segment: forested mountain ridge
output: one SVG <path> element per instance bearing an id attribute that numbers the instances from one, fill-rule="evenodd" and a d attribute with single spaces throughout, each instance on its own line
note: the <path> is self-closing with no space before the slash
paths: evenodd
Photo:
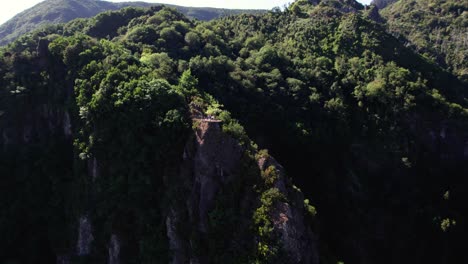
<path id="1" fill-rule="evenodd" d="M 0 242 L 0 260 L 24 263 L 36 261 L 67 263 L 304 263 L 449 263 L 466 261 L 465 246 L 467 213 L 468 107 L 466 86 L 456 76 L 416 53 L 387 32 L 383 24 L 375 22 L 361 4 L 348 0 L 307 1 L 301 0 L 282 11 L 277 9 L 264 14 L 230 16 L 207 22 L 193 21 L 171 8 L 154 7 L 150 9 L 128 8 L 37 30 L 0 49 L 0 173 L 2 177 L 0 197 L 0 232 L 4 238 Z"/>
<path id="2" fill-rule="evenodd" d="M 0 26 L 0 46 L 8 44 L 20 36 L 42 26 L 49 24 L 65 23 L 77 18 L 88 18 L 96 15 L 102 12 L 116 10 L 129 6 L 142 7 L 148 7 L 158 5 L 157 3 L 135 2 L 124 2 L 116 3 L 98 0 L 46 0 L 29 9 L 22 12 Z M 202 8 L 167 5 L 174 7 L 190 18 L 208 21 L 223 16 L 244 13 L 254 13 L 265 12 L 262 10 L 234 10 L 214 8 Z"/>
<path id="3" fill-rule="evenodd" d="M 468 2 L 456 0 L 401 0 L 389 5 L 381 11 L 382 16 L 386 19 L 388 26 L 390 32 L 396 36 L 402 37 L 406 45 L 410 46 L 415 50 L 424 56 L 436 62 L 445 68 L 457 75 L 463 80 L 468 81 Z"/>

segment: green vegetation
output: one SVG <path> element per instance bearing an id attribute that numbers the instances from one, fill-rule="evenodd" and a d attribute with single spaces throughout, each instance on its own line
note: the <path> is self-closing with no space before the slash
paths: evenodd
<path id="1" fill-rule="evenodd" d="M 22 35 L 30 32 L 43 26 L 52 24 L 65 23 L 78 18 L 87 18 L 92 17 L 102 12 L 116 10 L 130 6 L 147 8 L 158 5 L 154 3 L 138 2 L 124 2 L 116 3 L 98 0 L 46 0 L 31 8 L 19 14 L 7 22 L 0 26 L 0 46 L 5 45 L 15 40 Z M 261 13 L 266 11 L 260 10 L 242 10 L 211 8 L 205 8 L 187 7 L 171 5 L 167 5 L 175 8 L 185 15 L 189 18 L 206 21 L 218 18 L 224 16 L 234 15 L 244 13 Z"/>
<path id="2" fill-rule="evenodd" d="M 449 0 L 413 0 L 409 1 L 399 1 L 383 9 L 381 13 L 387 20 L 389 31 L 397 37 L 406 38 L 401 40 L 425 57 L 438 63 L 438 64 L 452 72 L 466 82 L 468 82 L 468 38 L 467 34 L 468 20 L 468 3 L 465 1 Z"/>
<path id="3" fill-rule="evenodd" d="M 127 8 L 36 30 L 0 49 L 0 204 L 2 208 L 0 215 L 0 261 L 19 261 L 27 264 L 41 258 L 47 263 L 56 261 L 56 255 L 68 253 L 76 247 L 76 222 L 82 214 L 89 214 L 95 224 L 93 251 L 89 259 L 72 259 L 92 263 L 107 262 L 109 237 L 115 231 L 128 242 L 122 263 L 152 263 L 156 260 L 167 263 L 171 257 L 166 227 L 169 204 L 180 205 L 187 194 L 189 179 L 179 179 L 184 150 L 199 122 L 191 122 L 190 116 L 210 116 L 222 121 L 222 131 L 236 139 L 244 152 L 238 178 L 216 196 L 216 203 L 209 213 L 208 232 L 188 232 L 183 235 L 191 250 L 210 263 L 288 263 L 271 217 L 278 203 L 293 203 L 294 192 L 282 193 L 276 183 L 279 176 L 277 167 L 271 166 L 260 172 L 256 161 L 271 154 L 283 165 L 289 178 L 302 189 L 308 199 L 301 198 L 299 203 L 318 236 L 319 253 L 322 263 L 420 263 L 444 260 L 448 263 L 467 259 L 464 249 L 466 232 L 461 225 L 468 220 L 466 198 L 468 106 L 463 49 L 447 48 L 446 53 L 416 52 L 386 31 L 385 26 L 370 19 L 359 3 L 346 0 L 297 1 L 284 11 L 276 9 L 266 13 L 229 16 L 206 22 L 191 20 L 173 8 Z M 463 5 L 434 2 L 432 8 L 446 14 L 448 39 L 458 29 L 465 30 Z M 394 7 L 410 5 L 413 0 L 401 0 L 383 10 L 388 19 Z M 448 71 L 432 59 L 444 53 Z M 259 151 L 254 142 L 270 151 Z M 422 12 L 422 27 L 427 22 Z M 182 225 L 181 230 L 194 230 Z"/>

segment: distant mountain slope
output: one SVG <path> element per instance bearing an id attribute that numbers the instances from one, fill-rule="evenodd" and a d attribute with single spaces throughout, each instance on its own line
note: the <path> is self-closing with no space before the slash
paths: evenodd
<path id="1" fill-rule="evenodd" d="M 10 20 L 0 26 L 0 46 L 8 44 L 20 36 L 41 26 L 50 23 L 54 24 L 67 22 L 77 18 L 86 18 L 94 16 L 99 13 L 110 10 L 117 10 L 127 6 L 148 7 L 158 5 L 157 3 L 135 2 L 130 2 L 114 3 L 105 1 L 91 0 L 46 0 L 20 13 Z M 203 20 L 209 20 L 223 16 L 234 14 L 247 13 L 253 13 L 264 12 L 261 10 L 234 10 L 215 8 L 200 8 L 168 5 L 176 8 L 181 12 L 188 17 Z"/>
<path id="2" fill-rule="evenodd" d="M 374 5 L 375 5 L 380 9 L 382 9 L 389 5 L 398 1 L 399 0 L 374 0 L 370 3 Z"/>
<path id="3" fill-rule="evenodd" d="M 396 36 L 402 37 L 406 44 L 424 56 L 433 60 L 443 67 L 451 71 L 466 81 L 468 76 L 468 2 L 456 0 L 400 0 L 388 6 L 381 11 L 382 16 L 387 20 L 389 31 Z"/>

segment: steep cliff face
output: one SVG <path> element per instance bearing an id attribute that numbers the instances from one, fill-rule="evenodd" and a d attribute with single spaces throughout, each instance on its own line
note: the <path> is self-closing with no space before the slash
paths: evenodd
<path id="1" fill-rule="evenodd" d="M 63 69 L 59 69 L 60 66 L 52 65 L 49 59 L 49 52 L 48 47 L 49 43 L 46 39 L 42 39 L 37 43 L 36 54 L 33 62 L 26 65 L 24 59 L 19 56 L 11 58 L 11 67 L 21 69 L 29 72 L 31 79 L 38 78 L 39 75 L 47 76 L 47 80 L 44 80 L 39 84 L 40 88 L 27 87 L 19 86 L 8 95 L 4 95 L 3 101 L 8 97 L 15 101 L 15 105 L 10 105 L 7 112 L 0 114 L 0 144 L 4 150 L 10 146 L 15 149 L 18 146 L 39 144 L 59 138 L 65 140 L 71 140 L 72 136 L 72 127 L 69 109 L 65 106 L 73 97 L 73 92 L 72 87 L 69 83 L 61 81 L 59 90 L 53 84 L 56 79 L 60 79 L 64 73 Z M 20 74 L 15 78 L 25 80 L 27 72 Z"/>
<path id="2" fill-rule="evenodd" d="M 202 232 L 207 232 L 208 226 L 208 213 L 214 206 L 216 195 L 227 182 L 234 181 L 239 174 L 242 150 L 238 144 L 234 139 L 222 134 L 220 123 L 216 121 L 201 121 L 199 127 L 196 131 L 196 151 L 193 160 L 193 186 L 189 199 L 189 203 L 191 211 L 189 213 L 198 224 L 198 229 Z"/>
<path id="3" fill-rule="evenodd" d="M 283 169 L 274 159 L 266 154 L 261 155 L 254 150 L 240 144 L 238 140 L 223 131 L 223 123 L 218 120 L 193 120 L 197 127 L 192 134 L 180 154 L 181 160 L 176 167 L 177 175 L 165 178 L 164 183 L 166 192 L 156 204 L 148 204 L 148 208 L 159 208 L 160 218 L 155 219 L 164 225 L 165 235 L 152 234 L 168 247 L 169 263 L 218 263 L 222 261 L 229 263 L 243 263 L 247 261 L 260 260 L 264 263 L 318 263 L 318 255 L 316 239 L 305 219 L 308 215 L 302 194 L 292 186 Z M 76 220 L 75 234 L 69 237 L 74 247 L 70 247 L 67 254 L 57 254 L 57 263 L 75 263 L 72 261 L 106 261 L 110 263 L 131 263 L 131 258 L 139 255 L 135 250 L 144 239 L 138 231 L 142 228 L 137 222 L 138 216 L 130 216 L 124 212 L 113 212 L 114 216 L 103 222 L 96 205 L 91 204 L 84 208 L 84 213 Z M 100 195 L 99 181 L 105 180 L 105 172 L 109 170 L 94 157 L 87 162 L 87 178 L 90 184 L 91 201 Z M 271 190 L 277 191 L 279 199 L 265 202 L 266 194 Z M 275 254 L 285 256 L 262 256 L 261 245 L 268 247 L 262 250 L 275 250 Z M 264 224 L 263 220 L 271 224 L 263 233 L 257 230 Z M 161 225 L 156 222 L 154 226 Z"/>
<path id="4" fill-rule="evenodd" d="M 231 17 L 205 24 L 190 21 L 174 10 L 165 8 L 147 10 L 145 14 L 132 8 L 34 33 L 0 50 L 0 232 L 0 263 L 43 263 L 318 263 L 318 243 L 321 263 L 413 263 L 430 262 L 450 263 L 465 257 L 467 180 L 467 112 L 464 86 L 456 78 L 429 64 L 384 32 L 384 28 L 368 19 L 379 20 L 375 9 L 367 9 L 367 19 L 361 12 L 363 7 L 352 1 L 322 0 L 317 6 L 315 1 L 297 1 L 293 12 L 276 10 L 266 15 Z M 316 210 L 288 178 L 293 178 L 320 210 L 320 224 L 315 218 Z M 259 151 L 250 138 L 272 151 L 278 162 L 265 151 Z M 111 41 L 105 36 L 118 36 Z"/>
<path id="5" fill-rule="evenodd" d="M 263 206 L 261 201 L 262 191 L 256 184 L 260 183 L 264 171 L 273 168 L 277 171 L 277 178 L 271 182 L 272 188 L 285 198 L 285 201 L 274 201 L 266 211 L 266 216 L 271 223 L 272 236 L 278 239 L 278 250 L 288 256 L 288 261 L 282 263 L 318 263 L 318 256 L 315 238 L 304 218 L 306 214 L 302 194 L 293 188 L 287 179 L 281 166 L 270 156 L 258 157 L 257 161 L 248 154 L 249 150 L 245 146 L 241 146 L 237 140 L 222 131 L 222 122 L 216 120 L 195 120 L 198 124 L 195 134 L 189 141 L 184 151 L 180 182 L 184 183 L 185 189 L 177 194 L 179 199 L 172 203 L 166 220 L 167 233 L 172 254 L 172 263 L 217 263 L 217 260 L 223 259 L 229 263 L 236 263 L 244 258 L 252 260 L 257 257 L 262 234 L 256 232 L 255 213 Z M 225 257 L 234 251 L 240 254 L 230 259 Z M 232 197 L 237 200 L 225 200 Z M 271 259 L 273 264 L 278 260 Z"/>
<path id="6" fill-rule="evenodd" d="M 302 193 L 297 189 L 292 186 L 290 181 L 286 178 L 284 168 L 271 156 L 261 157 L 258 160 L 259 169 L 263 172 L 267 171 L 271 168 L 275 168 L 277 177 L 274 182 L 274 188 L 278 189 L 281 193 L 287 197 L 288 202 L 276 202 L 270 215 L 274 224 L 274 229 L 279 235 L 285 249 L 291 259 L 291 263 L 319 263 L 318 256 L 316 235 L 311 230 L 309 225 L 307 224 L 306 217 L 308 213 L 315 214 L 315 212 L 307 212 L 308 203 L 304 204 L 304 198 Z"/>
<path id="7" fill-rule="evenodd" d="M 139 244 L 145 240 L 141 230 L 152 230 L 150 235 L 158 239 L 167 248 L 171 263 L 218 263 L 223 260 L 230 264 L 258 259 L 266 263 L 318 263 L 317 240 L 306 222 L 308 213 L 304 205 L 304 197 L 291 183 L 286 176 L 283 168 L 269 155 L 260 153 L 223 131 L 223 123 L 218 120 L 193 120 L 197 127 L 180 153 L 180 161 L 173 161 L 178 175 L 165 174 L 164 187 L 160 190 L 165 190 L 153 204 L 148 204 L 148 209 L 159 211 L 159 215 L 152 219 L 118 207 L 118 203 L 127 202 L 128 197 L 113 200 L 106 196 L 108 192 L 105 187 L 112 179 L 106 176 L 112 169 L 102 156 L 94 155 L 82 161 L 74 155 L 72 144 L 72 121 L 68 111 L 46 111 L 49 106 L 43 105 L 44 111 L 27 112 L 17 116 L 20 125 L 16 127 L 3 126 L 4 138 L 2 144 L 7 154 L 15 146 L 30 151 L 39 141 L 49 144 L 52 139 L 62 138 L 69 153 L 60 152 L 56 155 L 64 155 L 70 162 L 62 165 L 67 170 L 71 188 L 78 188 L 71 194 L 61 194 L 59 208 L 44 208 L 43 218 L 58 215 L 62 217 L 52 220 L 60 226 L 50 225 L 49 230 L 33 233 L 35 225 L 31 227 L 31 238 L 37 235 L 43 239 L 57 239 L 51 235 L 61 231 L 62 237 L 45 246 L 42 253 L 33 254 L 43 260 L 66 264 L 70 263 L 102 261 L 115 264 L 128 263 L 134 257 L 142 259 L 137 250 L 143 250 Z M 146 221 L 154 219 L 154 226 L 163 226 L 163 233 L 142 227 L 139 221 Z M 19 252 L 28 248 L 13 244 Z M 44 183 L 37 184 L 38 189 L 50 186 Z M 103 207 L 100 197 L 104 197 L 107 207 Z M 110 210 L 110 217 L 99 210 Z M 78 201 L 72 200 L 74 195 L 81 197 Z M 275 198 L 269 197 L 270 193 L 275 193 Z M 37 155 L 49 155 L 40 151 Z M 148 244 L 154 250 L 155 244 Z"/>
<path id="8" fill-rule="evenodd" d="M 118 83 L 115 76 L 101 89 L 98 84 L 84 94 L 79 81 L 69 81 L 76 76 L 50 52 L 50 41 L 41 38 L 34 45 L 34 51 L 22 54 L 6 54 L 4 67 L 14 72 L 1 84 L 5 86 L 0 119 L 1 172 L 6 175 L 1 187 L 8 191 L 1 194 L 0 203 L 7 208 L 0 216 L 0 228 L 6 239 L 0 243 L 8 250 L 0 253 L 0 260 L 31 263 L 37 260 L 47 263 L 141 263 L 155 261 L 181 263 L 243 263 L 255 260 L 260 263 L 284 263 L 285 258 L 294 263 L 317 263 L 317 251 L 313 235 L 305 223 L 304 199 L 290 184 L 279 165 L 268 156 L 256 157 L 257 150 L 227 133 L 219 120 L 192 120 L 198 127 L 191 133 L 187 126 L 187 107 L 179 94 L 167 82 L 142 79 L 138 86 L 129 87 L 124 78 Z M 117 102 L 101 101 L 101 94 L 118 88 L 120 84 L 125 85 L 125 97 L 117 90 L 112 98 Z M 278 166 L 278 177 L 266 177 L 266 171 L 272 172 Z"/>
<path id="9" fill-rule="evenodd" d="M 45 262 L 57 260 L 55 254 L 69 247 L 70 223 L 79 219 L 73 219 L 71 198 L 76 192 L 73 187 L 74 165 L 73 135 L 75 131 L 72 119 L 72 110 L 69 106 L 73 97 L 71 85 L 63 79 L 63 70 L 57 65 L 51 65 L 47 48 L 48 42 L 41 42 L 37 45 L 35 56 L 31 56 L 32 62 L 28 63 L 24 55 L 9 55 L 3 66 L 12 70 L 11 78 L 21 80 L 21 84 L 13 88 L 8 78 L 1 81 L 2 93 L 1 97 L 0 132 L 0 174 L 2 178 L 0 200 L 1 207 L 6 209 L 0 213 L 0 233 L 4 235 L 0 256 L 2 260 L 15 260 L 19 255 L 24 263 L 33 263 L 39 256 Z M 66 257 L 58 257 L 59 262 L 65 261 Z"/>
<path id="10" fill-rule="evenodd" d="M 0 214 L 1 223 L 0 230 L 6 242 L 0 255 L 0 259 L 16 258 L 19 254 L 25 263 L 32 262 L 39 256 L 45 261 L 55 260 L 54 255 L 60 253 L 70 245 L 71 227 L 73 207 L 70 197 L 77 192 L 73 188 L 74 153 L 72 143 L 72 129 L 69 112 L 61 106 L 52 104 L 46 102 L 36 105 L 31 100 L 31 104 L 17 111 L 14 115 L 5 114 L 2 118 L 0 128 L 0 169 L 2 177 L 1 188 L 3 192 L 0 196 L 2 208 L 9 208 Z M 66 263 L 64 258 L 58 257 L 58 263 Z"/>

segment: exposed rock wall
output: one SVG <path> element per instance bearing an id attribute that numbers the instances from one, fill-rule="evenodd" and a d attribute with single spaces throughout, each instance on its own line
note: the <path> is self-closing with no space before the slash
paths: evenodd
<path id="1" fill-rule="evenodd" d="M 110 240 L 109 249 L 109 259 L 108 263 L 111 264 L 120 264 L 120 247 L 121 247 L 119 239 L 117 235 L 113 234 L 112 235 Z"/>
<path id="2" fill-rule="evenodd" d="M 277 171 L 277 178 L 273 184 L 290 202 L 278 202 L 274 205 L 274 209 L 271 213 L 271 217 L 274 224 L 274 229 L 279 235 L 281 242 L 293 263 L 319 263 L 317 248 L 317 239 L 306 222 L 304 215 L 305 208 L 303 202 L 304 198 L 301 192 L 293 188 L 285 176 L 284 168 L 273 158 L 269 156 L 258 159 L 258 164 L 261 171 L 265 171 L 272 165 Z"/>
<path id="3" fill-rule="evenodd" d="M 221 196 L 236 183 L 244 185 L 236 195 L 240 199 L 232 202 L 239 205 L 231 210 L 243 220 L 237 227 L 239 232 L 248 233 L 252 226 L 252 213 L 258 205 L 260 197 L 255 191 L 251 179 L 242 173 L 245 161 L 246 149 L 240 142 L 222 131 L 222 123 L 216 120 L 201 121 L 181 156 L 179 181 L 167 183 L 172 188 L 185 190 L 177 194 L 179 199 L 171 204 L 168 210 L 164 212 L 168 246 L 171 252 L 171 263 L 208 263 L 212 261 L 203 250 L 198 249 L 193 234 L 202 238 L 219 231 L 213 231 L 210 216 Z M 121 237 L 119 231 L 111 224 L 111 234 L 106 234 L 107 238 L 98 238 L 103 233 L 101 224 L 92 222 L 95 216 L 92 199 L 85 198 L 99 191 L 96 184 L 109 168 L 94 156 L 83 162 L 81 172 L 87 180 L 86 191 L 82 190 L 84 199 L 80 209 L 75 209 L 81 215 L 70 221 L 73 225 L 73 233 L 69 237 L 70 245 L 62 247 L 55 252 L 56 262 L 62 264 L 71 263 L 76 260 L 103 259 L 112 264 L 124 263 L 123 252 L 127 252 L 131 242 L 125 235 Z M 305 224 L 303 202 L 303 196 L 293 190 L 285 175 L 283 169 L 273 158 L 259 160 L 255 172 L 258 179 L 261 172 L 273 164 L 279 171 L 280 178 L 274 184 L 291 202 L 276 204 L 270 215 L 275 231 L 279 235 L 283 249 L 291 258 L 292 263 L 317 263 L 317 252 L 315 238 L 309 227 Z M 17 113 L 18 121 L 13 125 L 0 126 L 0 144 L 5 150 L 11 145 L 25 145 L 59 138 L 71 146 L 73 135 L 73 121 L 69 111 L 49 103 L 38 104 L 37 109 Z M 247 244 L 255 245 L 256 238 L 254 232 L 247 237 Z M 77 164 L 68 166 L 72 175 Z M 101 254 L 97 258 L 94 254 Z M 8 124 L 8 119 L 4 121 Z"/>
<path id="4" fill-rule="evenodd" d="M 240 181 L 245 184 L 249 184 L 241 173 L 241 167 L 246 149 L 240 145 L 238 141 L 222 131 L 222 124 L 214 121 L 201 121 L 196 129 L 195 135 L 188 143 L 183 155 L 184 161 L 181 171 L 181 179 L 187 187 L 186 194 L 181 193 L 181 201 L 172 205 L 166 220 L 167 234 L 173 257 L 171 263 L 175 264 L 184 263 L 210 263 L 205 253 L 195 249 L 189 234 L 199 233 L 202 237 L 210 233 L 209 215 L 214 210 L 215 204 L 220 195 L 235 181 Z M 271 157 L 258 160 L 257 176 L 260 177 L 260 172 L 273 165 L 278 169 L 279 178 L 274 183 L 276 188 L 289 199 L 292 203 L 277 203 L 270 214 L 271 220 L 274 224 L 274 232 L 279 235 L 282 250 L 291 258 L 291 263 L 318 263 L 318 258 L 315 237 L 305 222 L 304 215 L 303 198 L 299 191 L 293 189 L 291 184 L 285 176 L 283 168 Z M 236 201 L 243 208 L 250 208 L 247 210 L 237 209 L 236 214 L 251 212 L 240 217 L 248 220 L 244 223 L 240 222 L 237 227 L 240 232 L 250 229 L 249 222 L 252 217 L 252 213 L 259 202 L 259 196 L 254 192 L 246 191 L 240 195 L 243 201 Z M 256 241 L 256 235 L 252 234 L 248 239 Z M 246 187 L 251 191 L 254 186 Z"/>
<path id="5" fill-rule="evenodd" d="M 241 149 L 237 142 L 232 138 L 227 136 L 222 133 L 220 123 L 212 122 L 202 122 L 196 132 L 197 149 L 193 161 L 194 187 L 190 196 L 190 203 L 194 203 L 192 208 L 198 208 L 198 210 L 194 210 L 191 215 L 198 218 L 198 223 L 199 229 L 203 232 L 207 232 L 207 222 L 208 212 L 212 209 L 216 195 L 221 187 L 229 180 L 234 180 L 233 177 L 238 177 L 237 171 L 238 171 L 241 155 Z"/>
<path id="6" fill-rule="evenodd" d="M 94 239 L 92 231 L 92 226 L 88 216 L 84 216 L 80 218 L 79 222 L 78 237 L 76 253 L 79 256 L 86 256 L 90 254 L 91 250 L 92 243 Z"/>
<path id="7" fill-rule="evenodd" d="M 183 163 L 181 169 L 180 183 L 186 186 L 187 190 L 187 194 L 179 194 L 184 198 L 179 204 L 173 204 L 168 214 L 166 222 L 167 233 L 169 240 L 170 248 L 173 254 L 172 264 L 183 263 L 196 263 L 200 262 L 199 258 L 193 251 L 192 245 L 183 232 L 178 226 L 192 226 L 197 232 L 208 233 L 208 214 L 213 207 L 217 194 L 229 180 L 239 176 L 238 171 L 242 150 L 237 141 L 222 132 L 221 124 L 217 122 L 200 122 L 195 134 L 188 143 L 183 154 Z"/>
<path id="8" fill-rule="evenodd" d="M 56 107 L 48 104 L 43 104 L 34 109 L 26 109 L 18 111 L 15 116 L 9 116 L 5 115 L 1 121 L 3 121 L 5 125 L 0 126 L 0 145 L 3 145 L 4 152 L 9 145 L 19 145 L 43 142 L 47 140 L 52 140 L 53 137 L 62 137 L 70 140 L 72 133 L 72 127 L 68 111 Z"/>

